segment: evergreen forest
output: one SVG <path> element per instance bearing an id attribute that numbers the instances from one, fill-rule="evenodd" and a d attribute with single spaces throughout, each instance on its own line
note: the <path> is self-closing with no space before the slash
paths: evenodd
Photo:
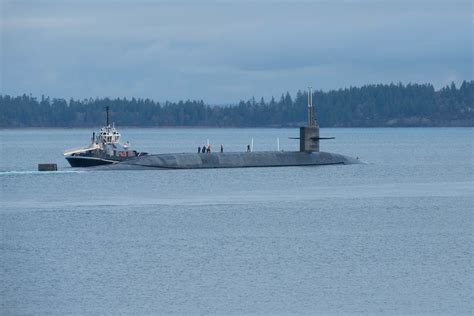
<path id="1" fill-rule="evenodd" d="M 137 98 L 93 98 L 83 100 L 54 98 L 42 96 L 38 98 L 31 95 L 13 96 L 0 94 L 0 128 L 38 127 L 96 127 L 104 125 L 105 121 L 104 107 L 111 106 L 111 120 L 118 126 L 156 127 L 179 126 L 225 127 L 275 127 L 296 126 L 306 123 L 307 91 L 299 91 L 295 94 L 285 93 L 280 97 L 268 100 L 252 98 L 234 105 L 209 105 L 200 100 L 172 102 L 157 102 L 149 99 Z M 403 126 L 474 126 L 474 81 L 464 81 L 458 87 L 453 83 L 436 91 L 432 84 L 378 84 L 327 91 L 314 91 L 313 98 L 317 121 L 321 127 L 368 127 Z"/>

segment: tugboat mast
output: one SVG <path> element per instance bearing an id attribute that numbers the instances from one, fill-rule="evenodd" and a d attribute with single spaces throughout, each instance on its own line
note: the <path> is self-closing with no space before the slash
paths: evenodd
<path id="1" fill-rule="evenodd" d="M 110 125 L 109 122 L 109 106 L 106 106 L 106 126 L 108 127 Z"/>

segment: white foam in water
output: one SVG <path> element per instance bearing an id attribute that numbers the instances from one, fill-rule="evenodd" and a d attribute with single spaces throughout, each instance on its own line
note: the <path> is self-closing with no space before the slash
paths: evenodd
<path id="1" fill-rule="evenodd" d="M 68 170 L 48 171 L 28 170 L 19 171 L 15 170 L 11 170 L 13 171 L 0 171 L 0 176 L 7 175 L 28 175 L 45 174 L 49 174 L 47 175 L 54 174 L 60 174 L 77 173 L 81 173 L 88 172 L 85 170 Z"/>

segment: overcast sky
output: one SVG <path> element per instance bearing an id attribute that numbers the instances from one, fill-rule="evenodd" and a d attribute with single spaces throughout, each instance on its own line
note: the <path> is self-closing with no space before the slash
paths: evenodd
<path id="1" fill-rule="evenodd" d="M 317 89 L 328 90 L 374 83 L 404 82 L 432 83 L 438 88 L 453 81 L 457 83 L 473 79 L 473 1 L 217 1 L 125 1 L 99 0 L 87 1 L 43 0 L 15 1 L 1 0 L 1 93 L 16 95 L 26 93 L 68 98 L 103 97 L 143 97 L 158 100 L 201 99 L 210 103 L 234 103 L 241 99 L 277 96 L 286 91 L 293 93 L 310 85 Z"/>

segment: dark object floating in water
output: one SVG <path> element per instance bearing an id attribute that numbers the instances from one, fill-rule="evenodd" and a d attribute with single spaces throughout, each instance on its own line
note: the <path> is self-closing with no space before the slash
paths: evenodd
<path id="1" fill-rule="evenodd" d="M 90 145 L 87 147 L 65 151 L 64 154 L 72 167 L 89 167 L 116 163 L 140 156 L 146 155 L 148 153 L 141 153 L 134 150 L 130 150 L 128 142 L 124 144 L 119 143 L 120 133 L 116 130 L 114 125 L 109 125 L 109 108 L 107 105 L 106 110 L 106 126 L 101 128 L 97 136 L 93 133 Z"/>
<path id="2" fill-rule="evenodd" d="M 41 164 L 38 164 L 38 171 L 57 171 L 57 164 L 51 163 L 45 163 Z"/>
<path id="3" fill-rule="evenodd" d="M 300 140 L 300 150 L 291 152 L 276 151 L 258 152 L 252 152 L 249 144 L 247 152 L 211 153 L 209 148 L 198 153 L 178 153 L 146 155 L 124 160 L 109 166 L 98 167 L 94 169 L 107 170 L 128 170 L 151 169 L 190 169 L 223 168 L 266 167 L 302 166 L 349 164 L 360 163 L 358 159 L 334 153 L 324 152 L 320 152 L 320 140 L 325 139 L 334 139 L 326 137 L 320 137 L 319 132 L 319 126 L 316 121 L 312 103 L 312 94 L 311 87 L 308 96 L 308 124 L 304 127 L 300 127 L 300 134 L 298 138 L 294 138 Z"/>

